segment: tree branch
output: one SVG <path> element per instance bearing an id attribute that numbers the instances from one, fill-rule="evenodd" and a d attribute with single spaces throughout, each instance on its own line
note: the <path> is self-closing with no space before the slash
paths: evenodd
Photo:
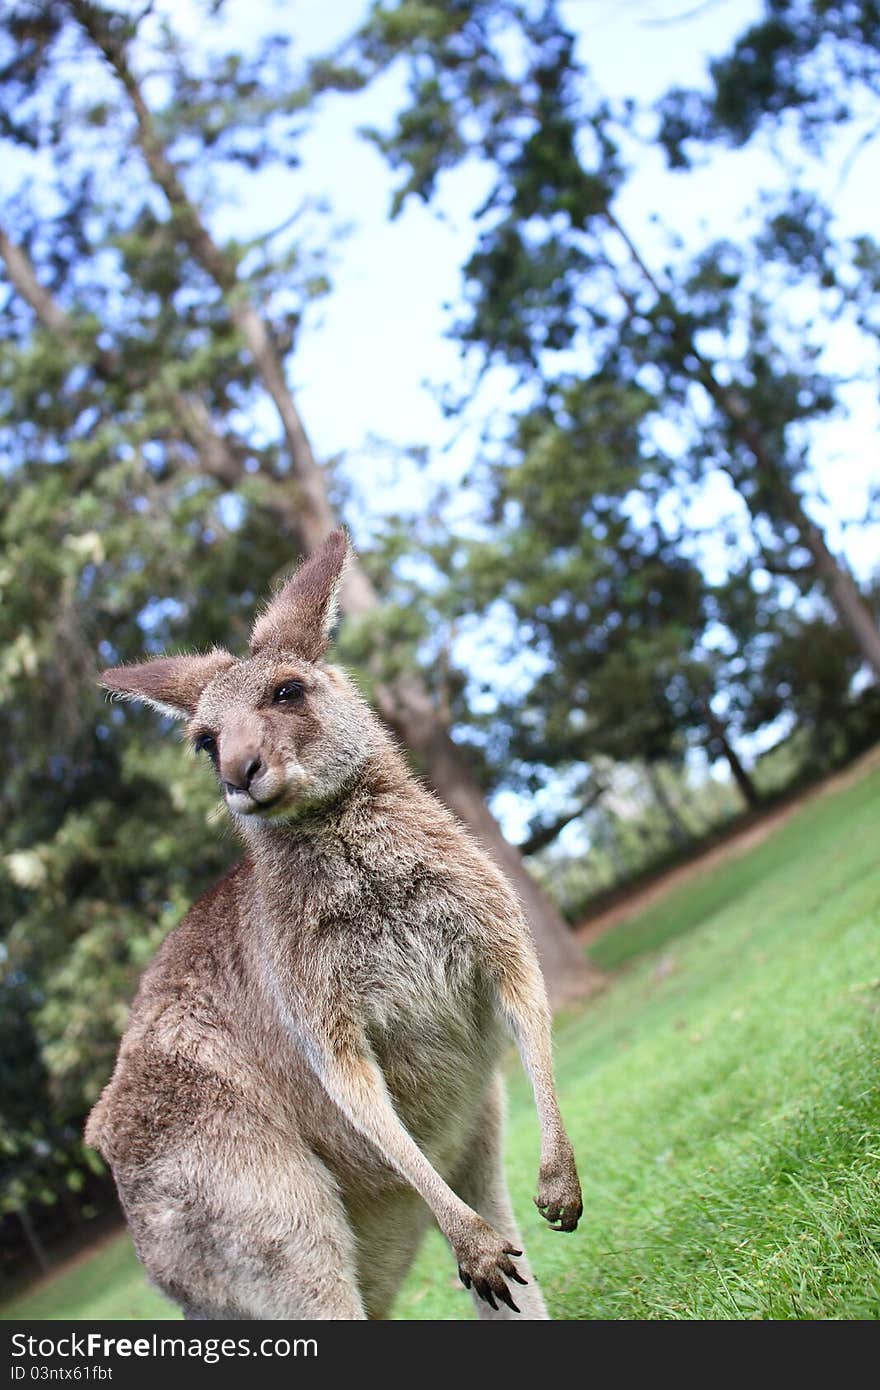
<path id="1" fill-rule="evenodd" d="M 177 229 L 196 261 L 223 293 L 231 320 L 237 328 L 278 411 L 297 482 L 298 531 L 307 552 L 314 550 L 336 523 L 323 477 L 286 380 L 285 372 L 269 328 L 241 287 L 236 260 L 218 245 L 186 191 L 178 170 L 164 147 L 138 81 L 128 61 L 126 37 L 115 32 L 104 10 L 86 0 L 69 0 L 74 17 L 104 57 L 126 93 L 135 117 L 138 143 L 152 179 L 165 196 Z M 374 610 L 379 603 L 374 589 L 360 565 L 352 564 L 347 571 L 341 595 L 346 612 L 360 617 Z"/>
<path id="2" fill-rule="evenodd" d="M 831 551 L 821 527 L 814 522 L 806 510 L 801 496 L 786 478 L 750 410 L 748 402 L 735 386 L 725 386 L 717 377 L 715 364 L 700 352 L 686 323 L 673 311 L 672 344 L 679 356 L 682 369 L 705 390 L 731 428 L 734 437 L 751 455 L 760 476 L 766 481 L 775 483 L 779 514 L 794 526 L 801 542 L 813 558 L 815 572 L 826 588 L 831 602 L 843 623 L 849 628 L 876 676 L 880 679 L 880 630 L 846 561 Z M 609 207 L 603 212 L 607 223 L 623 242 L 633 263 L 658 297 L 672 300 L 672 290 L 664 291 L 625 229 Z M 722 464 L 756 521 L 759 515 L 751 498 L 742 492 L 741 483 L 732 464 Z"/>
<path id="3" fill-rule="evenodd" d="M 575 808 L 561 815 L 551 822 L 537 825 L 532 829 L 527 839 L 517 846 L 522 856 L 530 856 L 537 853 L 556 840 L 561 832 L 569 824 L 580 818 L 598 802 L 608 789 L 605 784 L 597 784 L 590 792 Z"/>

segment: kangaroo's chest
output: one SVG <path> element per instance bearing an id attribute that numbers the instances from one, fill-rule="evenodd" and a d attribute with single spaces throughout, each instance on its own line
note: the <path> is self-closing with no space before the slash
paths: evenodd
<path id="1" fill-rule="evenodd" d="M 303 903 L 303 920 L 314 925 L 309 937 L 310 969 L 322 968 L 344 983 L 345 994 L 356 1007 L 400 1117 L 426 1150 L 437 1155 L 473 1112 L 502 1051 L 503 1034 L 493 995 L 480 963 L 478 905 L 470 903 L 458 885 L 429 863 L 398 863 L 392 871 L 385 860 L 381 873 L 345 854 L 325 854 L 320 882 L 313 875 L 310 899 Z"/>
<path id="2" fill-rule="evenodd" d="M 397 1108 L 409 1129 L 438 1160 L 446 1143 L 457 1145 L 460 1126 L 467 1124 L 501 1053 L 502 1032 L 496 1006 L 475 956 L 465 943 L 449 940 L 448 924 L 423 922 L 419 929 L 396 933 L 380 974 L 373 975 L 365 999 L 365 1018 L 371 1043 Z"/>

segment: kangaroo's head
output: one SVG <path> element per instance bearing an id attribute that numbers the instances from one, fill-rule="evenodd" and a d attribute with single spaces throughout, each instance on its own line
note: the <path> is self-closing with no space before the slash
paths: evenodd
<path id="1" fill-rule="evenodd" d="M 168 656 L 104 671 L 100 683 L 113 694 L 147 703 L 186 722 L 195 748 L 211 758 L 228 807 L 236 818 L 284 820 L 337 795 L 369 758 L 375 729 L 369 709 L 340 670 L 323 662 L 337 610 L 337 596 L 350 549 L 344 531 L 334 531 L 281 589 L 254 622 L 249 655 L 241 659 L 220 648 L 203 655 Z"/>

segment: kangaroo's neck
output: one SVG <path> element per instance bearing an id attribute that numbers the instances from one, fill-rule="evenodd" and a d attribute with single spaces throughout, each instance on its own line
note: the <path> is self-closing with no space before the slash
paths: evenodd
<path id="1" fill-rule="evenodd" d="M 329 802 L 307 808 L 295 818 L 256 825 L 247 834 L 259 897 L 260 917 L 266 925 L 286 932 L 309 927 L 309 917 L 319 916 L 339 889 L 340 878 L 367 872 L 387 859 L 389 843 L 396 834 L 404 834 L 408 810 L 422 793 L 394 745 L 384 739 L 340 792 Z"/>

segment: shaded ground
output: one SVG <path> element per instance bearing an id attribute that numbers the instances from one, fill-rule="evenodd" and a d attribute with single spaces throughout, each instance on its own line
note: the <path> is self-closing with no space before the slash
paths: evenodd
<path id="1" fill-rule="evenodd" d="M 598 997 L 557 1020 L 557 1068 L 562 1105 L 584 1177 L 586 1216 L 577 1234 L 563 1237 L 544 1227 L 531 1205 L 538 1151 L 536 1120 L 523 1077 L 513 1063 L 507 1156 L 511 1188 L 528 1248 L 555 1318 L 877 1318 L 880 1313 L 880 877 L 877 848 L 880 771 L 875 763 L 857 768 L 780 818 L 765 836 L 694 869 L 637 913 L 591 940 L 590 953 L 613 977 Z M 3 1317 L 95 1319 L 174 1315 L 147 1287 L 123 1236 L 4 1309 Z M 444 1243 L 435 1235 L 426 1244 L 398 1301 L 398 1318 L 457 1319 L 472 1316 Z"/>

